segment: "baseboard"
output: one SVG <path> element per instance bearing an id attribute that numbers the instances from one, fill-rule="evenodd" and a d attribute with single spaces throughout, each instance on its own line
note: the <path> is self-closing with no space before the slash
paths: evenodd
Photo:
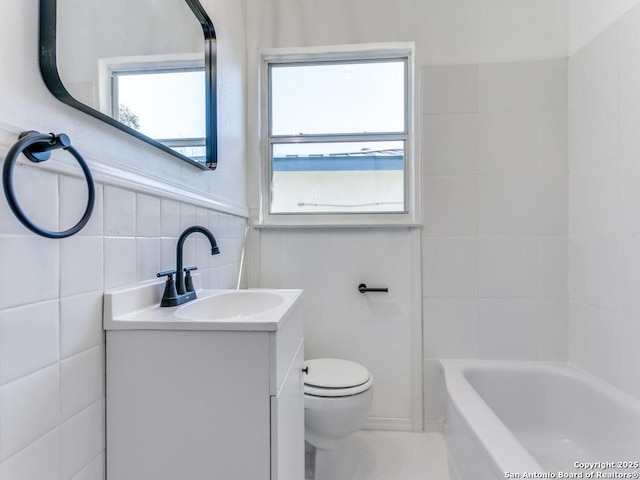
<path id="1" fill-rule="evenodd" d="M 369 417 L 362 429 L 365 430 L 390 431 L 413 431 L 412 421 L 411 419 L 397 418 Z"/>
<path id="2" fill-rule="evenodd" d="M 443 422 L 441 421 L 436 420 L 432 420 L 430 421 L 425 421 L 424 427 L 424 431 L 427 433 L 442 433 L 444 429 L 443 428 Z"/>

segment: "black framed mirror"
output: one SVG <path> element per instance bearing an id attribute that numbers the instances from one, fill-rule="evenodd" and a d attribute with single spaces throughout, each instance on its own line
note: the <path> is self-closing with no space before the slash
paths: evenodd
<path id="1" fill-rule="evenodd" d="M 138 138 L 202 170 L 215 169 L 217 165 L 216 36 L 212 22 L 198 0 L 46 0 L 40 0 L 39 51 L 40 69 L 45 83 L 54 96 L 63 102 Z"/>

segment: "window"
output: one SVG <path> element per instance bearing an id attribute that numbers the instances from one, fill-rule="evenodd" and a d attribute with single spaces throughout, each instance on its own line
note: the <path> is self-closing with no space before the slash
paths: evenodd
<path id="1" fill-rule="evenodd" d="M 101 108 L 118 121 L 162 143 L 181 154 L 204 164 L 206 157 L 206 144 L 205 135 L 206 123 L 205 74 L 202 55 L 177 55 L 172 58 L 165 56 L 133 57 L 102 60 L 103 73 L 108 80 L 108 88 L 101 100 Z"/>
<path id="2" fill-rule="evenodd" d="M 268 183 L 264 215 L 275 222 L 287 221 L 286 216 L 348 216 L 352 222 L 355 214 L 373 216 L 380 214 L 408 215 L 411 206 L 408 184 L 410 141 L 409 91 L 410 87 L 409 50 L 400 50 L 350 53 L 346 55 L 281 55 L 265 58 L 268 97 L 267 102 L 265 138 Z"/>

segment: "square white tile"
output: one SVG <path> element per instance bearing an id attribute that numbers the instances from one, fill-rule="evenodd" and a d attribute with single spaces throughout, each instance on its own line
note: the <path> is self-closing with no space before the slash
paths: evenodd
<path id="1" fill-rule="evenodd" d="M 570 219 L 569 228 L 572 235 L 615 235 L 624 223 L 619 215 L 623 212 L 628 213 L 628 209 L 620 210 L 620 200 L 621 196 L 618 164 L 605 164 L 592 165 L 571 173 L 569 177 L 569 215 Z"/>
<path id="2" fill-rule="evenodd" d="M 164 270 L 161 264 L 161 238 L 144 238 L 138 237 L 136 240 L 136 276 L 138 283 L 155 279 L 157 273 Z"/>
<path id="3" fill-rule="evenodd" d="M 43 479 L 52 480 L 56 480 L 60 479 L 59 472 L 59 429 L 54 429 L 33 443 L 0 464 L 0 478 L 10 480 L 39 480 Z"/>
<path id="4" fill-rule="evenodd" d="M 177 237 L 181 234 L 180 213 L 180 203 L 174 200 L 163 198 L 161 200 L 161 233 L 163 237 Z"/>
<path id="5" fill-rule="evenodd" d="M 538 360 L 545 361 L 566 361 L 568 357 L 568 308 L 566 299 L 560 299 L 556 300 L 538 300 Z"/>
<path id="6" fill-rule="evenodd" d="M 479 177 L 479 235 L 533 235 L 537 233 L 537 177 L 534 173 L 529 175 L 483 175 Z"/>
<path id="7" fill-rule="evenodd" d="M 568 293 L 568 257 L 567 238 L 564 236 L 554 236 L 550 237 L 538 237 L 537 262 L 538 281 L 537 294 L 537 298 L 557 299 L 566 298 Z"/>
<path id="8" fill-rule="evenodd" d="M 61 358 L 64 359 L 103 343 L 104 339 L 104 333 L 102 325 L 103 291 L 97 291 L 86 294 L 60 299 L 60 340 Z"/>
<path id="9" fill-rule="evenodd" d="M 0 311 L 0 386 L 23 376 L 55 363 L 59 360 L 59 337 L 58 300 L 53 300 Z"/>
<path id="10" fill-rule="evenodd" d="M 427 297 L 478 297 L 478 237 L 428 237 L 423 240 L 422 262 L 423 268 L 423 294 Z"/>
<path id="11" fill-rule="evenodd" d="M 566 235 L 568 230 L 569 215 L 568 208 L 569 197 L 568 186 L 568 175 L 564 174 L 539 174 L 537 180 L 537 233 L 541 235 Z"/>
<path id="12" fill-rule="evenodd" d="M 493 112 L 481 113 L 479 117 L 479 172 L 485 174 L 516 173 L 537 173 L 537 115 L 535 111 L 522 111 Z"/>
<path id="13" fill-rule="evenodd" d="M 525 110 L 534 110 L 537 105 L 537 96 L 538 62 L 518 62 L 516 63 L 484 64 L 479 66 L 479 108 L 481 112 Z"/>
<path id="14" fill-rule="evenodd" d="M 585 237 L 583 238 L 569 238 L 569 299 L 605 309 L 616 311 L 619 307 L 620 291 L 619 240 L 614 237 Z"/>
<path id="15" fill-rule="evenodd" d="M 161 202 L 160 198 L 144 194 L 136 193 L 136 236 L 141 237 L 161 237 Z"/>
<path id="16" fill-rule="evenodd" d="M 429 235 L 460 236 L 477 234 L 478 224 L 478 176 L 443 176 L 441 177 L 423 177 L 423 200 L 424 234 Z"/>
<path id="17" fill-rule="evenodd" d="M 425 175 L 472 175 L 478 173 L 478 116 L 475 112 L 465 114 L 427 115 L 422 119 L 423 170 Z"/>
<path id="18" fill-rule="evenodd" d="M 12 235 L 10 236 L 0 236 L 0 263 L 7 275 L 11 274 L 11 281 L 3 281 L 3 287 L 0 291 L 0 309 L 58 298 L 59 290 L 59 242 L 34 235 Z"/>
<path id="19" fill-rule="evenodd" d="M 619 111 L 618 88 L 614 88 L 606 90 L 598 91 L 569 109 L 569 165 L 571 170 L 587 166 L 612 161 L 616 158 L 619 132 Z M 624 105 L 622 111 L 624 120 Z"/>
<path id="20" fill-rule="evenodd" d="M 104 289 L 104 266 L 103 262 L 104 246 L 102 237 L 85 236 L 75 235 L 60 243 L 60 289 L 61 296 L 70 296 Z"/>
<path id="21" fill-rule="evenodd" d="M 423 334 L 424 354 L 425 358 L 478 358 L 480 351 L 480 343 L 479 304 L 477 298 L 425 298 L 423 312 Z"/>
<path id="22" fill-rule="evenodd" d="M 465 113 L 478 111 L 478 97 L 479 93 L 478 66 L 470 65 L 461 66 L 445 66 L 423 67 L 422 72 L 422 114 L 443 113 Z"/>
<path id="23" fill-rule="evenodd" d="M 86 351 L 63 360 L 60 365 L 61 393 L 61 412 L 63 421 L 75 415 L 104 396 L 104 349 L 101 344 Z"/>
<path id="24" fill-rule="evenodd" d="M 58 365 L 55 364 L 0 387 L 0 426 L 0 462 L 5 460 L 37 440 L 58 425 L 60 416 L 59 389 L 60 378 Z"/>
<path id="25" fill-rule="evenodd" d="M 105 278 L 104 283 L 105 289 L 109 289 L 134 284 L 136 280 L 136 239 L 124 237 L 104 237 L 104 272 Z"/>
<path id="26" fill-rule="evenodd" d="M 538 173 L 568 173 L 568 167 L 569 142 L 568 135 L 568 112 L 566 106 L 563 108 L 539 110 L 537 114 L 537 142 L 536 146 L 537 156 L 537 169 Z"/>
<path id="27" fill-rule="evenodd" d="M 61 452 L 60 469 L 62 478 L 71 478 L 82 470 L 94 460 L 100 454 L 104 447 L 103 421 L 104 409 L 104 402 L 100 400 L 73 417 L 60 426 Z"/>
<path id="28" fill-rule="evenodd" d="M 104 234 L 110 236 L 133 237 L 136 233 L 136 193 L 131 191 L 116 187 L 104 186 Z"/>
<path id="29" fill-rule="evenodd" d="M 536 298 L 537 292 L 537 237 L 480 237 L 479 242 L 479 297 L 506 298 Z"/>
<path id="30" fill-rule="evenodd" d="M 516 299 L 488 299 L 482 298 L 479 303 L 480 345 L 481 354 L 479 358 L 488 359 L 521 360 L 538 360 L 538 316 L 536 300 Z"/>

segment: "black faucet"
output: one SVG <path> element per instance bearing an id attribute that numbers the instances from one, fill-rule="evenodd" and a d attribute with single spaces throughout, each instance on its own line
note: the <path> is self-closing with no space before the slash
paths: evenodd
<path id="1" fill-rule="evenodd" d="M 177 306 L 192 300 L 196 298 L 196 294 L 191 277 L 191 271 L 197 269 L 197 267 L 190 267 L 183 269 L 183 246 L 185 241 L 188 236 L 194 233 L 201 233 L 207 237 L 211 245 L 211 254 L 214 255 L 220 253 L 216 240 L 212 233 L 207 229 L 201 226 L 193 226 L 184 230 L 178 239 L 176 255 L 177 263 L 175 271 L 167 271 L 158 273 L 157 276 L 167 276 L 167 280 L 163 297 L 161 302 L 161 306 Z M 175 283 L 173 279 L 174 272 L 176 275 Z"/>

